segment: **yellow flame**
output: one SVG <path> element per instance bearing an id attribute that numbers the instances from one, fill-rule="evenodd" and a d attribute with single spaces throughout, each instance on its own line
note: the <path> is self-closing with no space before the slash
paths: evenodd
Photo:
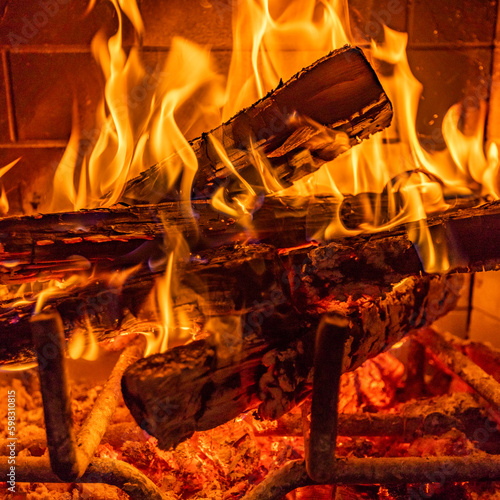
<path id="1" fill-rule="evenodd" d="M 192 180 L 197 168 L 197 159 L 185 136 L 194 137 L 218 125 L 224 97 L 222 78 L 214 69 L 208 50 L 203 49 L 188 41 L 175 38 L 165 63 L 152 68 L 143 62 L 138 47 L 134 46 L 127 52 L 123 47 L 123 13 L 131 20 L 140 38 L 144 28 L 136 2 L 110 0 L 116 10 L 118 18 L 118 32 L 107 41 L 102 32 L 96 35 L 92 43 L 92 49 L 105 77 L 104 99 L 98 107 L 97 116 L 98 129 L 81 131 L 75 113 L 72 135 L 54 178 L 54 190 L 51 211 L 110 206 L 119 200 L 127 181 L 161 160 L 165 160 L 161 175 L 165 177 L 165 190 L 179 179 L 183 199 L 189 199 Z"/>
<path id="2" fill-rule="evenodd" d="M 251 213 L 255 207 L 257 195 L 252 186 L 239 173 L 234 167 L 223 146 L 218 139 L 211 134 L 208 135 L 209 140 L 222 163 L 240 182 L 242 188 L 242 192 L 232 195 L 232 203 L 228 203 L 225 199 L 225 188 L 219 188 L 211 200 L 212 205 L 218 210 L 237 219 L 239 223 L 245 227 L 251 227 Z"/>
<path id="3" fill-rule="evenodd" d="M 483 175 L 483 187 L 485 191 L 496 199 L 500 199 L 500 166 L 499 147 L 497 143 L 491 142 L 489 145 L 487 152 L 487 161 L 488 165 Z"/>
<path id="4" fill-rule="evenodd" d="M 174 252 L 171 252 L 168 258 L 166 269 L 164 277 L 158 280 L 156 284 L 155 291 L 156 300 L 161 314 L 161 323 L 155 332 L 151 332 L 147 337 L 147 347 L 145 352 L 145 356 L 160 352 L 164 352 L 168 346 L 169 334 L 170 330 L 174 327 L 173 323 L 172 302 L 172 293 L 171 289 L 172 283 L 172 276 L 174 260 Z"/>
<path id="5" fill-rule="evenodd" d="M 9 204 L 6 192 L 3 183 L 0 183 L 1 188 L 0 199 L 0 215 L 6 215 L 9 210 Z M 14 166 L 18 163 L 21 158 L 21 156 L 0 169 L 0 179 Z"/>
<path id="6" fill-rule="evenodd" d="M 144 314 L 152 316 L 153 321 L 144 323 L 133 329 L 134 333 L 141 333 L 145 335 L 147 340 L 146 355 L 163 352 L 173 345 L 181 344 L 194 337 L 194 326 L 189 318 L 184 315 L 183 311 L 175 307 L 178 295 L 186 293 L 186 289 L 180 281 L 177 271 L 179 263 L 190 258 L 189 248 L 183 236 L 179 233 L 175 234 L 172 228 L 170 228 L 168 237 L 166 236 L 164 244 L 165 257 L 154 261 L 150 260 L 149 267 L 154 271 L 164 271 L 163 275 L 157 280 L 148 301 L 144 307 Z M 188 290 L 189 301 L 195 302 L 197 296 L 194 291 Z"/>
<path id="7" fill-rule="evenodd" d="M 38 366 L 38 362 L 33 362 L 29 363 L 12 364 L 4 365 L 0 365 L 0 372 L 16 372 L 28 370 L 34 368 Z"/>
<path id="8" fill-rule="evenodd" d="M 78 275 L 74 275 L 70 277 L 70 278 L 63 282 L 55 280 L 51 280 L 48 284 L 44 284 L 44 289 L 37 294 L 36 302 L 34 312 L 35 315 L 41 313 L 46 303 L 50 298 L 58 295 L 67 288 L 68 288 L 82 281 L 83 277 Z"/>
<path id="9" fill-rule="evenodd" d="M 263 0 L 244 0 L 236 3 L 233 12 L 233 50 L 227 85 L 227 100 L 223 115 L 225 121 L 241 109 L 252 104 L 278 85 L 281 79 L 286 80 L 330 51 L 347 43 L 350 38 L 349 24 L 347 16 L 347 2 L 342 0 L 332 0 L 321 2 L 314 0 L 303 0 L 290 2 Z M 342 17 L 336 13 L 343 13 Z"/>
<path id="10" fill-rule="evenodd" d="M 409 236 L 418 248 L 426 270 L 434 272 L 445 271 L 449 265 L 446 248 L 438 241 L 433 241 L 425 222 L 428 215 L 447 209 L 454 196 L 471 195 L 478 184 L 482 186 L 480 194 L 497 195 L 498 160 L 492 147 L 486 159 L 483 148 L 483 135 L 486 106 L 482 102 L 479 108 L 474 129 L 467 137 L 459 128 L 461 105 L 453 106 L 444 117 L 442 130 L 448 149 L 444 151 L 427 152 L 420 144 L 415 126 L 418 106 L 422 86 L 411 73 L 406 54 L 407 34 L 397 32 L 384 27 L 385 41 L 379 45 L 372 43 L 370 54 L 376 67 L 380 60 L 393 67 L 389 77 L 379 73 L 379 78 L 394 106 L 394 120 L 390 128 L 382 134 L 376 134 L 338 158 L 313 175 L 314 192 L 332 195 L 339 198 L 339 206 L 345 194 L 357 194 L 366 192 L 379 193 L 379 197 L 369 202 L 365 212 L 374 214 L 372 219 L 354 231 L 346 229 L 338 212 L 323 233 L 314 234 L 316 239 L 329 239 L 362 232 L 378 232 L 403 223 L 415 222 L 409 228 Z M 386 209 L 386 214 L 380 212 L 383 196 Z M 404 172 L 414 172 L 410 176 Z"/>
<path id="11" fill-rule="evenodd" d="M 353 40 L 349 30 L 347 2 L 340 0 L 241 0 L 233 4 L 233 52 L 226 87 L 213 67 L 208 51 L 180 38 L 174 38 L 166 63 L 153 72 L 142 62 L 139 48 L 123 49 L 123 14 L 130 19 L 139 37 L 143 36 L 144 28 L 136 1 L 110 0 L 117 12 L 118 32 L 108 40 L 98 33 L 91 46 L 105 77 L 105 97 L 98 110 L 99 131 L 80 131 L 76 118 L 68 146 L 54 178 L 53 211 L 112 205 L 118 201 L 128 180 L 160 160 L 165 189 L 175 186 L 183 200 L 189 200 L 193 178 L 198 167 L 196 155 L 187 140 L 219 125 L 221 117 L 226 120 L 326 53 Z M 390 129 L 365 141 L 314 173 L 285 189 L 272 167 L 272 159 L 265 157 L 250 137 L 250 155 L 260 181 L 248 180 L 236 170 L 219 137 L 212 133 L 208 135 L 209 145 L 234 178 L 234 186 L 218 189 L 211 201 L 214 208 L 235 218 L 247 229 L 251 229 L 252 214 L 261 206 L 263 196 L 283 196 L 298 204 L 317 195 L 328 195 L 337 200 L 331 222 L 311 237 L 322 240 L 384 230 L 406 223 L 409 236 L 418 248 L 427 271 L 445 271 L 449 265 L 445 246 L 426 225 L 426 216 L 445 209 L 453 196 L 475 194 L 499 196 L 499 144 L 489 143 L 486 153 L 483 148 L 486 105 L 479 102 L 472 130 L 460 131 L 464 104 L 453 106 L 444 117 L 442 131 L 447 147 L 445 151 L 431 152 L 421 146 L 415 125 L 422 85 L 412 75 L 406 55 L 407 34 L 384 28 L 385 42 L 371 45 L 369 55 L 375 66 L 381 61 L 391 66 L 390 77 L 380 73 L 379 77 L 394 106 L 395 119 Z M 154 329 L 148 322 L 148 354 L 164 351 L 173 342 L 194 335 L 192 326 L 180 319 L 175 305 L 179 284 L 176 274 L 177 263 L 188 254 L 183 237 L 166 242 L 166 257 L 149 265 L 165 271 L 155 289 L 154 301 L 161 314 Z M 342 219 L 341 204 L 346 195 L 375 194 L 363 197 L 365 221 L 356 228 L 346 227 Z M 324 142 L 326 132 L 333 147 L 345 150 L 348 144 L 346 134 L 327 132 L 307 118 L 292 115 L 289 123 L 314 128 L 309 145 L 312 150 L 319 137 Z M 88 345 L 95 352 L 93 333 L 89 330 L 70 349 L 84 356 Z M 209 321 L 207 326 L 214 331 L 234 328 L 237 320 L 225 322 Z M 37 299 L 37 310 L 41 310 L 51 292 L 50 287 Z M 127 276 L 116 277 L 119 286 Z M 82 140 L 90 144 L 82 152 Z"/>
<path id="12" fill-rule="evenodd" d="M 92 361 L 98 359 L 100 352 L 99 345 L 94 331 L 93 330 L 88 317 L 85 317 L 85 329 L 79 329 L 74 331 L 71 338 L 68 343 L 67 350 L 69 357 L 73 359 L 84 359 L 88 361 Z"/>

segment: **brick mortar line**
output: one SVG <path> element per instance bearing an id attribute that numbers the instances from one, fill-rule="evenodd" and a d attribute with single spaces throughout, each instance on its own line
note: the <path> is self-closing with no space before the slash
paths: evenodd
<path id="1" fill-rule="evenodd" d="M 32 141 L 22 141 L 6 143 L 0 143 L 0 149 L 45 149 L 66 148 L 68 141 L 66 140 L 34 140 Z"/>
<path id="2" fill-rule="evenodd" d="M 496 322 L 500 323 L 500 317 L 494 315 L 494 314 L 479 307 L 473 307 L 472 316 L 474 316 L 474 313 L 480 313 L 482 314 L 491 320 Z"/>
<path id="3" fill-rule="evenodd" d="M 25 46 L 21 48 L 13 48 L 8 45 L 0 45 L 0 49 L 3 53 L 20 54 L 73 54 L 86 53 L 91 54 L 91 50 L 90 46 L 85 46 L 49 45 L 45 46 L 41 45 Z M 443 50 L 450 49 L 457 50 L 480 49 L 491 49 L 500 46 L 500 40 L 492 42 L 408 42 L 408 48 L 416 50 Z M 167 53 L 171 50 L 171 46 L 141 46 L 140 51 L 146 53 Z M 211 52 L 219 53 L 226 52 L 231 53 L 233 48 L 222 48 L 212 47 Z M 355 45 L 368 48 L 370 44 L 364 43 L 355 43 Z M 125 45 L 124 48 L 129 49 L 135 45 Z M 284 50 L 280 52 L 297 52 L 294 50 Z M 248 52 L 252 51 L 249 48 Z"/>
<path id="4" fill-rule="evenodd" d="M 487 49 L 492 50 L 495 46 L 494 42 L 444 42 L 440 43 L 430 42 L 408 42 L 408 49 L 425 51 L 428 50 L 459 50 L 461 51 L 475 49 Z"/>
<path id="5" fill-rule="evenodd" d="M 7 44 L 0 44 L 0 50 L 15 54 L 58 53 L 92 53 L 90 44 L 88 45 L 72 45 L 58 44 L 36 45 L 25 45 L 17 47 L 13 47 Z M 160 46 L 154 45 L 146 45 L 140 46 L 136 44 L 124 44 L 123 48 L 127 50 L 133 47 L 139 48 L 143 52 L 169 52 L 171 49 L 171 45 Z M 232 52 L 232 47 L 212 47 L 210 52 Z"/>
<path id="6" fill-rule="evenodd" d="M 4 76 L 4 82 L 6 94 L 6 100 L 7 114 L 9 129 L 10 140 L 14 143 L 16 142 L 18 138 L 16 121 L 15 116 L 15 110 L 13 93 L 13 89 L 11 81 L 10 65 L 9 63 L 8 54 L 6 51 L 2 51 L 1 58 L 2 56 L 2 65 Z"/>

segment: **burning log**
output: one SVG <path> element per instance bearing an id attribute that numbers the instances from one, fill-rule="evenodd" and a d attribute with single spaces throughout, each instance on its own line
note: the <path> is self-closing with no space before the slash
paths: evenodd
<path id="1" fill-rule="evenodd" d="M 284 316 L 295 323 L 298 317 L 291 312 L 307 309 L 310 304 L 327 304 L 330 299 L 341 301 L 350 297 L 359 298 L 363 293 L 376 296 L 391 290 L 392 284 L 408 276 L 419 276 L 424 272 L 416 248 L 408 239 L 402 228 L 375 235 L 354 237 L 324 245 L 277 250 L 266 245 L 231 246 L 205 250 L 193 254 L 188 262 L 180 265 L 179 274 L 182 278 L 180 288 L 187 291 L 174 297 L 174 308 L 191 309 L 192 322 L 198 330 L 206 323 L 208 317 L 235 314 L 264 314 L 252 304 L 264 304 L 264 309 L 271 307 L 277 312 L 289 304 Z M 103 277 L 88 280 L 82 278 L 81 284 L 55 290 L 45 305 L 55 307 L 62 316 L 67 339 L 76 331 L 87 331 L 90 325 L 99 341 L 117 335 L 121 329 L 127 330 L 130 322 L 143 321 L 142 305 L 160 275 L 143 268 L 132 276 L 111 284 Z M 496 202 L 472 209 L 464 209 L 452 214 L 443 214 L 429 220 L 430 231 L 448 244 L 450 268 L 448 272 L 478 271 L 498 268 L 500 243 L 500 204 Z M 0 303 L 0 327 L 1 337 L 0 362 L 25 361 L 34 358 L 29 322 L 35 302 L 13 299 Z M 306 224 L 303 219 L 291 226 L 304 234 Z M 287 333 L 293 339 L 300 329 L 296 327 Z M 201 293 L 205 302 L 203 309 L 197 302 Z M 273 331 L 277 325 L 269 323 L 269 331 Z M 288 285 L 290 282 L 294 288 L 293 298 Z M 26 273 L 34 272 L 27 264 Z M 276 319 L 282 329 L 284 324 Z"/>
<path id="2" fill-rule="evenodd" d="M 477 454 L 472 456 L 462 457 L 449 456 L 443 457 L 411 457 L 381 458 L 341 458 L 336 460 L 332 475 L 331 484 L 401 484 L 430 482 L 483 481 L 497 480 L 500 476 L 500 458 L 496 455 Z M 309 478 L 303 459 L 290 462 L 276 472 L 270 475 L 261 483 L 244 496 L 244 500 L 279 500 L 295 489 L 316 484 Z"/>
<path id="3" fill-rule="evenodd" d="M 355 237 L 324 245 L 278 250 L 266 245 L 231 246 L 205 250 L 192 255 L 189 261 L 180 266 L 181 287 L 187 293 L 179 293 L 174 299 L 174 308 L 191 309 L 192 324 L 200 331 L 209 317 L 236 314 L 251 315 L 256 319 L 271 307 L 289 321 L 285 326 L 279 318 L 272 321 L 266 316 L 265 334 L 286 326 L 289 339 L 302 335 L 297 320 L 298 311 L 306 311 L 311 304 L 328 304 L 329 300 L 343 301 L 349 297 L 360 298 L 362 293 L 376 296 L 391 290 L 392 284 L 408 276 L 420 276 L 423 270 L 417 250 L 400 228 L 376 235 Z M 117 335 L 120 331 L 129 329 L 130 323 L 143 321 L 142 305 L 161 273 L 153 273 L 143 267 L 132 276 L 117 283 L 110 283 L 103 277 L 91 279 L 83 278 L 79 284 L 55 290 L 45 305 L 55 307 L 62 316 L 67 339 L 76 331 L 93 330 L 99 341 Z M 429 221 L 430 231 L 449 244 L 450 272 L 478 271 L 498 268 L 500 243 L 500 204 L 496 202 L 472 209 L 461 210 L 455 213 L 436 216 Z M 11 299 L 0 303 L 1 362 L 25 361 L 34 359 L 29 321 L 35 303 L 28 300 Z M 291 226 L 304 234 L 306 222 L 302 219 Z M 204 296 L 203 308 L 198 302 L 200 294 Z M 36 272 L 27 265 L 23 272 Z M 24 230 L 21 224 L 19 235 Z"/>
<path id="4" fill-rule="evenodd" d="M 318 169 L 323 163 L 331 160 L 361 140 L 389 125 L 392 117 L 392 107 L 379 82 L 376 75 L 360 49 L 346 46 L 332 52 L 296 75 L 250 107 L 243 110 L 226 123 L 190 142 L 199 166 L 192 186 L 194 198 L 208 199 L 237 172 L 255 186 L 264 187 L 255 156 L 262 156 L 268 158 L 276 178 L 285 185 Z M 127 184 L 122 200 L 128 203 L 149 203 L 167 199 L 177 199 L 180 182 L 172 188 L 175 179 L 171 179 L 169 172 L 176 171 L 184 164 L 182 150 L 155 165 Z"/>
<path id="5" fill-rule="evenodd" d="M 297 323 L 297 318 L 292 312 L 306 309 L 312 304 L 328 304 L 329 300 L 343 301 L 350 297 L 357 299 L 363 294 L 377 296 L 391 290 L 393 284 L 408 276 L 419 276 L 424 273 L 417 249 L 409 240 L 403 227 L 375 235 L 351 237 L 338 242 L 279 250 L 269 245 L 224 246 L 193 252 L 189 261 L 179 265 L 178 273 L 181 278 L 180 292 L 174 299 L 174 308 L 190 309 L 189 314 L 198 331 L 210 316 L 252 314 L 256 317 L 264 313 L 253 305 L 261 304 L 276 311 L 290 304 L 283 316 Z M 86 331 L 90 326 L 100 341 L 129 328 L 130 321 L 143 321 L 142 305 L 160 276 L 143 266 L 135 275 L 110 282 L 101 274 L 99 278 L 91 279 L 82 278 L 80 284 L 55 290 L 45 304 L 57 309 L 62 316 L 67 339 L 75 330 Z M 496 202 L 479 207 L 436 216 L 429 220 L 430 233 L 448 245 L 449 272 L 464 272 L 497 269 L 500 261 L 500 203 Z M 35 303 L 13 299 L 0 303 L 0 330 L 3 334 L 0 352 L 0 362 L 33 359 L 29 320 Z M 295 234 L 294 241 L 303 243 L 309 216 L 294 218 L 295 213 L 290 209 L 291 215 L 284 223 L 290 223 L 290 230 L 275 226 L 282 220 L 268 212 L 260 227 L 268 227 L 267 236 L 271 240 L 274 229 L 279 234 Z M 25 219 L 26 226 L 20 224 L 17 236 L 28 240 L 26 252 L 43 260 L 47 257 L 34 252 L 58 245 L 33 245 L 35 240 L 30 238 L 29 223 L 36 227 L 36 219 Z M 150 247 L 128 256 L 128 265 L 156 256 Z M 27 263 L 18 273 L 25 278 L 37 273 L 36 264 Z M 327 213 L 325 204 L 311 202 L 310 214 Z M 214 228 L 225 226 L 229 238 L 242 233 L 219 221 L 219 226 L 210 221 Z M 120 269 L 126 268 L 125 257 L 113 262 Z M 78 215 L 67 215 L 71 225 L 77 226 Z M 11 268 L 5 279 L 16 279 L 16 268 Z M 287 333 L 291 339 L 297 335 L 298 327 Z M 327 216 L 315 218 L 311 215 L 311 220 L 327 221 Z M 113 252 L 108 247 L 109 261 L 113 261 Z M 50 233 L 49 223 L 40 230 Z M 204 297 L 203 307 L 198 303 L 200 294 Z M 275 330 L 276 324 L 270 324 L 269 331 Z M 98 248 L 107 243 L 93 243 Z M 11 241 L 17 239 L 13 230 Z M 60 216 L 64 226 L 66 216 Z M 87 251 L 97 253 L 92 246 Z M 113 245 L 115 257 L 119 253 Z M 156 257 L 162 255 L 158 247 Z M 290 282 L 294 289 L 292 294 L 289 287 Z M 277 319 L 281 330 L 284 325 Z M 74 259 L 73 264 L 82 262 Z"/>
<path id="6" fill-rule="evenodd" d="M 94 458 L 83 476 L 75 481 L 79 483 L 100 483 L 115 486 L 127 493 L 132 500 L 165 500 L 165 496 L 152 481 L 134 467 L 123 461 L 112 458 Z M 52 471 L 49 460 L 44 457 L 21 456 L 16 458 L 16 481 L 21 482 L 34 482 L 57 483 L 64 482 Z M 11 469 L 8 457 L 0 457 L 0 472 L 5 478 Z"/>
<path id="7" fill-rule="evenodd" d="M 436 331 L 430 328 L 426 328 L 419 330 L 416 334 L 416 338 L 430 351 L 437 362 L 443 364 L 448 370 L 457 375 L 497 410 L 500 409 L 500 385 L 495 378 L 487 373 L 467 357 L 447 342 L 443 336 Z"/>
<path id="8" fill-rule="evenodd" d="M 197 341 L 139 361 L 127 370 L 122 381 L 124 398 L 136 421 L 151 434 L 157 437 L 161 448 L 170 448 L 188 437 L 195 431 L 215 427 L 260 404 L 258 413 L 264 418 L 277 418 L 293 407 L 309 389 L 314 347 L 314 331 L 319 321 L 318 315 L 308 314 L 308 325 L 302 324 L 303 336 L 295 340 L 273 338 L 252 334 L 242 338 L 238 347 L 234 348 L 234 339 L 222 339 L 218 341 L 213 337 Z M 343 311 L 349 321 L 350 335 L 347 339 L 344 370 L 354 369 L 367 359 L 387 348 L 411 330 L 432 322 L 453 307 L 457 296 L 455 277 L 441 277 L 410 278 L 383 298 L 351 304 L 336 302 L 330 303 L 330 311 Z M 227 341 L 232 342 L 230 347 L 231 357 L 226 356 Z"/>
<path id="9" fill-rule="evenodd" d="M 362 216 L 364 201 L 360 196 L 347 196 L 339 207 L 339 200 L 327 197 L 307 200 L 299 206 L 286 199 L 268 199 L 253 217 L 253 227 L 251 231 L 244 229 L 234 220 L 216 211 L 208 201 L 196 201 L 192 203 L 174 202 L 150 205 L 90 210 L 69 213 L 0 219 L 0 283 L 9 284 L 23 283 L 39 279 L 61 279 L 74 273 L 87 270 L 92 264 L 100 270 L 123 269 L 162 255 L 165 239 L 175 238 L 180 232 L 194 252 L 223 245 L 241 243 L 253 239 L 282 248 L 297 246 L 321 231 L 333 220 L 337 211 L 341 213 L 340 223 L 348 227 L 355 227 L 362 222 L 373 222 Z M 466 202 L 440 215 L 431 217 L 428 222 L 431 234 L 447 245 L 451 270 L 480 271 L 484 268 L 493 269 L 499 257 L 500 239 L 500 202 L 487 203 L 477 207 L 467 207 Z M 393 277 L 393 282 L 407 275 L 423 272 L 418 253 L 407 239 L 404 228 L 400 227 L 377 235 L 351 237 L 335 247 L 336 263 L 342 262 L 347 267 L 355 258 L 372 261 L 374 254 L 393 265 L 396 258 L 400 270 L 399 277 Z M 357 278 L 374 274 L 357 263 L 353 265 L 359 270 Z"/>
<path id="10" fill-rule="evenodd" d="M 472 361 L 490 375 L 498 382 L 500 383 L 500 350 L 484 343 L 467 340 L 462 339 L 444 331 L 442 335 L 448 343 L 454 345 L 457 349 L 468 357 Z"/>

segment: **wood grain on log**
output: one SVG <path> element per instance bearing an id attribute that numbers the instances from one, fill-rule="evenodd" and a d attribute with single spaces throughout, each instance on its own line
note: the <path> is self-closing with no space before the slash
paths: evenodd
<path id="1" fill-rule="evenodd" d="M 284 314 L 307 310 L 307 303 L 318 306 L 332 299 L 340 301 L 359 298 L 362 293 L 377 296 L 390 290 L 392 284 L 407 276 L 418 276 L 424 272 L 415 248 L 404 233 L 404 229 L 401 228 L 374 235 L 349 238 L 325 245 L 311 245 L 305 248 L 279 249 L 265 245 L 230 246 L 204 250 L 192 254 L 189 261 L 179 267 L 182 285 L 174 302 L 176 308 L 189 309 L 197 330 L 201 329 L 210 316 L 248 313 L 255 303 L 266 304 L 279 311 L 285 303 L 296 304 Z M 47 303 L 58 309 L 63 319 L 67 337 L 73 330 L 87 330 L 87 320 L 100 339 L 115 335 L 127 321 L 141 319 L 141 307 L 160 274 L 153 273 L 143 266 L 142 270 L 127 279 L 123 285 L 109 284 L 106 278 L 92 279 L 64 290 L 57 290 Z M 430 220 L 431 232 L 436 232 L 443 241 L 449 241 L 450 271 L 464 272 L 498 269 L 500 242 L 500 203 L 496 202 L 479 207 L 437 216 Z M 34 303 L 15 300 L 0 302 L 1 362 L 32 359 L 31 338 L 28 322 L 33 310 Z M 30 231 L 21 224 L 19 234 L 25 234 L 30 245 Z M 296 222 L 295 229 L 304 231 L 303 222 Z M 26 219 L 24 223 L 36 225 L 36 220 Z M 291 302 L 290 287 L 294 288 L 294 298 Z M 255 317 L 262 315 L 262 311 L 255 311 Z M 199 305 L 201 295 L 205 304 Z M 270 331 L 276 326 L 269 324 Z M 243 303 L 247 309 L 242 311 Z"/>
<path id="2" fill-rule="evenodd" d="M 315 329 L 319 322 L 320 315 L 310 309 L 308 314 L 301 315 L 298 326 L 303 335 L 294 341 L 277 337 L 264 336 L 255 330 L 241 338 L 239 347 L 235 349 L 235 340 L 233 335 L 216 339 L 212 336 L 139 361 L 127 370 L 122 381 L 124 398 L 136 421 L 151 434 L 158 438 L 160 447 L 170 448 L 189 436 L 195 431 L 208 429 L 234 418 L 243 411 L 255 407 L 259 401 L 259 414 L 264 418 L 277 418 L 293 407 L 307 390 L 311 375 Z M 410 278 L 396 287 L 383 298 L 347 302 L 333 301 L 320 307 L 325 311 L 338 311 L 347 315 L 351 329 L 346 346 L 344 370 L 352 370 L 369 358 L 389 347 L 411 330 L 430 323 L 454 307 L 460 287 L 456 276 Z M 230 344 L 231 357 L 228 362 L 226 342 Z M 265 323 L 265 317 L 262 325 L 258 325 L 261 332 Z M 218 353 L 220 349 L 223 354 L 219 360 Z M 283 320 L 283 326 L 289 328 Z"/>
<path id="3" fill-rule="evenodd" d="M 334 214 L 340 207 L 336 198 L 310 198 L 299 204 L 288 199 L 267 199 L 264 204 L 253 216 L 253 228 L 247 231 L 233 219 L 215 210 L 208 201 L 196 201 L 192 203 L 173 202 L 151 205 L 91 210 L 69 213 L 0 219 L 0 283 L 7 284 L 23 283 L 39 279 L 61 279 L 95 265 L 99 270 L 122 269 L 162 255 L 165 240 L 176 238 L 181 232 L 193 252 L 222 245 L 256 241 L 283 248 L 301 245 L 315 234 L 320 233 L 334 218 Z M 430 217 L 428 221 L 431 234 L 447 247 L 451 271 L 458 269 L 476 271 L 493 268 L 500 252 L 500 201 L 475 207 L 453 208 L 441 215 Z M 351 251 L 371 261 L 378 256 L 391 263 L 396 256 L 388 249 L 400 245 L 401 261 L 390 265 L 395 268 L 399 265 L 402 274 L 395 281 L 406 275 L 423 271 L 418 254 L 406 238 L 404 225 L 392 230 L 373 235 L 360 235 L 344 239 L 347 245 L 337 247 L 338 261 L 344 261 Z M 363 200 L 359 197 L 346 196 L 340 208 L 342 214 L 341 222 L 349 227 L 371 221 L 362 218 Z M 372 276 L 368 271 L 355 264 L 362 276 Z M 193 220 L 190 210 L 196 215 Z M 349 251 L 342 253 L 342 247 Z"/>
<path id="4" fill-rule="evenodd" d="M 373 235 L 352 237 L 325 245 L 311 244 L 305 247 L 278 249 L 265 245 L 251 245 L 210 248 L 192 253 L 188 262 L 180 265 L 178 271 L 182 284 L 174 301 L 175 307 L 191 311 L 192 321 L 198 331 L 210 316 L 240 314 L 244 303 L 248 313 L 255 301 L 276 308 L 277 303 L 291 300 L 289 288 L 296 290 L 294 302 L 301 305 L 287 311 L 304 310 L 304 304 L 313 303 L 318 305 L 331 299 L 342 301 L 350 297 L 357 299 L 364 293 L 374 297 L 391 290 L 392 285 L 407 276 L 419 276 L 424 271 L 416 249 L 408 239 L 403 228 Z M 114 243 L 99 255 L 104 243 L 90 242 L 87 251 L 116 264 L 109 269 L 108 278 L 102 274 L 96 279 L 83 280 L 80 284 L 54 291 L 46 304 L 57 308 L 63 319 L 67 338 L 74 331 L 87 329 L 89 324 L 100 340 L 115 335 L 130 320 L 142 319 L 141 308 L 160 274 L 152 272 L 145 265 L 121 285 L 108 282 L 113 270 L 161 257 L 161 246 L 138 249 L 131 254 L 121 256 Z M 431 232 L 437 232 L 443 241 L 450 241 L 450 271 L 475 271 L 498 268 L 500 243 L 500 202 L 479 207 L 436 216 L 429 221 Z M 69 237 L 78 233 L 79 217 L 77 213 L 41 218 L 6 219 L 0 223 L 2 243 L 8 257 L 13 247 L 24 248 L 26 263 L 16 268 L 13 262 L 5 263 L 3 277 L 4 282 L 29 280 L 40 271 L 44 277 L 56 272 L 47 270 L 48 258 L 44 249 L 58 246 L 69 247 L 53 228 L 57 227 Z M 16 299 L 0 302 L 1 362 L 33 358 L 28 321 L 35 305 L 27 296 L 27 303 Z M 269 228 L 265 236 L 272 240 L 274 231 L 280 234 L 295 234 L 292 241 L 302 242 L 309 220 L 324 222 L 323 216 L 309 218 L 286 208 L 282 212 L 290 214 L 285 224 L 291 228 L 285 231 L 280 218 L 273 217 L 274 209 L 263 216 L 261 228 Z M 95 225 L 87 229 L 87 234 L 104 234 L 100 224 L 104 219 L 116 236 L 126 239 L 129 216 L 125 214 L 126 222 L 120 219 L 124 214 L 105 211 L 95 211 Z M 220 219 L 207 222 L 217 232 L 238 239 L 241 232 Z M 328 213 L 327 204 L 320 200 L 317 204 L 311 201 L 310 214 Z M 51 245 L 36 245 L 41 234 L 44 238 L 55 242 Z M 136 234 L 137 226 L 132 220 L 129 234 Z M 77 269 L 83 260 L 68 260 Z M 139 226 L 151 228 L 140 215 Z M 178 211 L 174 209 L 170 212 L 173 221 Z M 265 289 L 273 284 L 264 301 Z M 204 306 L 200 307 L 199 296 L 203 296 Z M 255 310 L 255 318 L 263 313 Z M 58 219 L 61 226 L 53 226 Z"/>
<path id="5" fill-rule="evenodd" d="M 252 150 L 268 158 L 277 179 L 285 185 L 316 170 L 323 164 L 370 135 L 388 126 L 392 117 L 392 107 L 373 70 L 360 49 L 346 46 L 332 52 L 296 75 L 250 107 L 241 111 L 226 123 L 189 143 L 199 164 L 192 187 L 194 199 L 210 199 L 219 186 L 227 184 L 229 178 L 234 176 L 217 151 L 217 143 L 223 147 L 235 170 L 254 186 L 262 188 L 262 181 Z M 128 183 L 121 201 L 129 203 L 150 203 L 179 197 L 176 191 L 181 186 L 171 176 L 171 172 L 183 164 L 182 151 L 165 159 Z"/>

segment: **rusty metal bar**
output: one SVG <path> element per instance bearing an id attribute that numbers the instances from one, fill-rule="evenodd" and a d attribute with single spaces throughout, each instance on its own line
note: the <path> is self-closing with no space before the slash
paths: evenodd
<path id="1" fill-rule="evenodd" d="M 314 374 L 311 409 L 311 418 L 309 442 L 306 448 L 306 459 L 308 475 L 315 481 L 322 483 L 328 483 L 333 472 L 332 466 L 334 462 L 337 432 L 338 408 L 339 389 L 344 355 L 344 346 L 349 324 L 346 318 L 336 314 L 323 316 L 317 331 L 314 362 Z"/>
<path id="2" fill-rule="evenodd" d="M 165 496 L 152 481 L 134 467 L 120 460 L 100 458 L 94 458 L 84 475 L 74 482 L 81 483 L 96 483 L 112 485 L 127 493 L 132 500 L 164 500 Z M 17 482 L 29 482 L 58 483 L 64 482 L 51 470 L 51 463 L 48 459 L 39 457 L 16 457 L 15 472 Z M 6 478 L 11 466 L 8 457 L 0 457 L 0 477 Z"/>
<path id="3" fill-rule="evenodd" d="M 91 411 L 77 437 L 78 452 L 79 458 L 79 476 L 83 475 L 110 423 L 121 396 L 121 379 L 125 370 L 133 363 L 143 357 L 146 344 L 145 336 L 140 336 L 124 349 L 113 369 L 111 374 L 98 396 Z"/>
<path id="4" fill-rule="evenodd" d="M 332 467 L 329 482 L 333 484 L 380 484 L 437 483 L 475 481 L 500 481 L 500 455 L 482 455 L 478 457 L 409 457 L 387 458 L 360 458 L 336 459 Z M 309 477 L 303 459 L 290 462 L 274 474 L 270 475 L 246 495 L 242 500 L 278 500 L 288 493 L 298 488 L 318 484 Z"/>
<path id="5" fill-rule="evenodd" d="M 58 477 L 67 482 L 73 481 L 78 477 L 80 469 L 72 421 L 71 404 L 68 387 L 66 366 L 64 356 L 65 341 L 62 320 L 57 312 L 35 314 L 31 319 L 31 327 L 38 363 L 38 368 L 40 381 L 49 454 L 52 469 Z"/>
<path id="6" fill-rule="evenodd" d="M 415 333 L 415 338 L 425 346 L 431 353 L 436 360 L 444 365 L 469 385 L 481 396 L 498 410 L 500 410 L 500 384 L 491 376 L 483 370 L 466 356 L 453 347 L 443 336 L 436 331 L 430 328 L 424 328 Z"/>
<path id="7" fill-rule="evenodd" d="M 65 341 L 62 321 L 58 313 L 52 312 L 34 315 L 31 320 L 31 325 L 38 362 L 50 462 L 54 473 L 62 480 L 70 482 L 84 475 L 111 420 L 119 400 L 121 392 L 121 378 L 127 367 L 143 355 L 145 347 L 145 339 L 140 337 L 134 341 L 123 351 L 110 376 L 97 398 L 93 408 L 76 439 L 73 431 L 71 407 L 64 354 Z"/>

